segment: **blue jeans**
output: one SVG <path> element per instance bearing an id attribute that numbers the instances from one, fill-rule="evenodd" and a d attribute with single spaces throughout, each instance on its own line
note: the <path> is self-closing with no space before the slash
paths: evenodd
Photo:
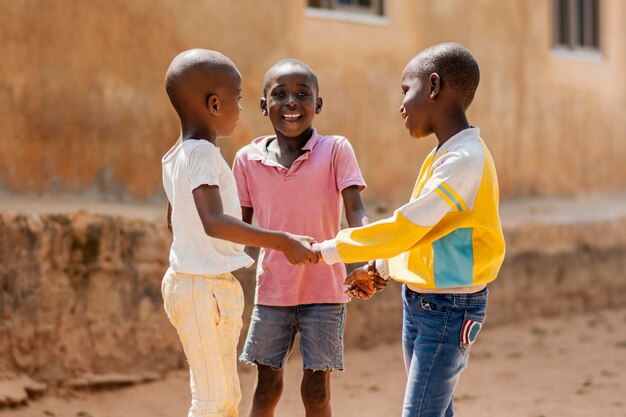
<path id="1" fill-rule="evenodd" d="M 402 293 L 403 301 L 403 343 L 404 357 L 407 374 L 407 382 L 402 417 L 453 417 L 453 395 L 461 374 L 467 365 L 471 346 L 475 340 L 485 319 L 488 295 L 488 289 L 472 294 L 423 294 L 415 292 L 404 285 Z"/>
<path id="2" fill-rule="evenodd" d="M 346 314 L 346 304 L 308 304 L 293 306 L 273 306 L 255 305 L 253 311 L 250 325 L 243 352 L 240 357 L 241 361 L 252 364 L 259 364 L 283 370 L 285 362 L 292 350 L 296 334 L 301 333 L 300 346 L 304 369 L 316 371 L 331 370 L 343 370 L 343 333 Z"/>

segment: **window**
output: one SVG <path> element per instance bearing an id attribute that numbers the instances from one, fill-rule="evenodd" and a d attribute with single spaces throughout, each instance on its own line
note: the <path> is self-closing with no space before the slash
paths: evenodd
<path id="1" fill-rule="evenodd" d="M 553 24 L 554 28 L 554 47 L 561 48 L 572 50 L 585 50 L 600 51 L 600 0 L 553 0 L 554 6 Z"/>
<path id="2" fill-rule="evenodd" d="M 384 16 L 384 0 L 308 0 L 308 6 L 312 8 L 361 13 L 379 16 Z"/>

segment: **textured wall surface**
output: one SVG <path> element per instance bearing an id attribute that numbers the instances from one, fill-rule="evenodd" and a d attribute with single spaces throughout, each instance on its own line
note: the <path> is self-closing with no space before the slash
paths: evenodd
<path id="1" fill-rule="evenodd" d="M 559 55 L 551 50 L 551 1 L 488 0 L 388 1 L 387 20 L 373 24 L 310 16 L 303 0 L 253 1 L 147 1 L 0 0 L 0 36 L 4 58 L 0 64 L 0 192 L 5 194 L 74 193 L 107 200 L 162 199 L 159 159 L 178 136 L 178 123 L 163 91 L 162 80 L 170 59 L 182 50 L 194 47 L 217 48 L 233 58 L 243 74 L 244 111 L 234 138 L 219 143 L 230 162 L 236 150 L 256 135 L 271 133 L 271 126 L 258 110 L 263 73 L 275 60 L 291 56 L 305 60 L 317 71 L 325 104 L 315 123 L 321 132 L 345 135 L 352 141 L 369 186 L 364 199 L 387 209 L 406 199 L 424 156 L 434 145 L 432 138 L 415 143 L 408 138 L 398 112 L 401 101 L 400 76 L 405 64 L 421 48 L 451 39 L 469 46 L 481 65 L 482 81 L 470 114 L 472 122 L 480 126 L 498 167 L 503 196 L 554 195 L 582 195 L 594 192 L 623 192 L 626 187 L 626 143 L 623 139 L 626 128 L 625 44 L 626 6 L 621 0 L 602 1 L 601 56 Z"/>
<path id="2" fill-rule="evenodd" d="M 163 314 L 159 278 L 165 270 L 169 232 L 145 221 L 90 213 L 33 215 L 9 214 L 0 216 L 1 253 L 0 280 L 0 312 L 2 319 L 0 330 L 0 369 L 24 372 L 45 380 L 59 380 L 89 372 L 102 373 L 148 369 L 162 370 L 182 365 L 178 339 Z"/>
<path id="3" fill-rule="evenodd" d="M 162 210 L 152 208 L 126 213 L 55 210 L 27 214 L 0 210 L 0 378 L 7 373 L 27 374 L 38 380 L 58 383 L 87 374 L 136 373 L 185 367 L 185 360 L 176 334 L 163 312 L 160 284 L 166 266 L 170 237 L 160 216 Z M 623 202 L 617 215 L 583 222 L 524 221 L 506 226 L 507 257 L 499 278 L 490 287 L 489 323 L 494 324 L 526 319 L 534 316 L 586 311 L 620 305 L 626 302 L 626 211 Z M 354 301 L 350 304 L 346 329 L 346 349 L 361 348 L 400 339 L 401 319 L 400 286 L 393 282 L 388 289 L 369 302 Z M 242 270 L 237 273 L 246 294 L 243 339 L 252 306 L 254 290 L 254 270 Z"/>

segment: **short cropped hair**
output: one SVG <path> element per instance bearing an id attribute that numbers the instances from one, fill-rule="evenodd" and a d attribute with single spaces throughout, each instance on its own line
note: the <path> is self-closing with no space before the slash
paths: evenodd
<path id="1" fill-rule="evenodd" d="M 320 94 L 319 93 L 319 86 L 317 77 L 314 71 L 305 63 L 299 60 L 291 58 L 280 60 L 273 65 L 268 70 L 265 74 L 263 81 L 263 95 L 266 96 L 268 87 L 269 87 L 270 78 L 275 70 L 283 66 L 287 66 L 289 65 L 299 67 L 309 74 L 311 76 L 316 93 Z"/>
<path id="2" fill-rule="evenodd" d="M 206 88 L 215 88 L 224 77 L 239 76 L 239 72 L 233 62 L 226 56 L 220 52 L 203 49 L 191 49 L 178 54 L 171 63 L 166 73 L 165 84 L 166 91 L 173 106 L 180 115 L 186 102 L 190 96 L 204 95 L 209 92 L 199 90 L 197 84 L 199 80 L 205 80 Z"/>
<path id="3" fill-rule="evenodd" d="M 433 73 L 437 73 L 440 77 L 442 86 L 446 85 L 452 89 L 457 95 L 461 103 L 467 108 L 471 104 L 480 79 L 480 73 L 478 64 L 470 52 L 466 48 L 459 44 L 455 43 L 441 43 L 425 49 L 419 52 L 413 59 L 413 60 L 418 77 L 427 76 Z"/>

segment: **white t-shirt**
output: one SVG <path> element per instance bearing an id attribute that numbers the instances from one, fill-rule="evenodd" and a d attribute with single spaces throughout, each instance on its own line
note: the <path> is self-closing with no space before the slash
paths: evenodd
<path id="1" fill-rule="evenodd" d="M 169 258 L 171 268 L 177 272 L 193 274 L 219 274 L 232 271 L 252 264 L 253 260 L 244 252 L 244 246 L 227 241 L 210 237 L 205 232 L 195 205 L 192 192 L 196 188 L 204 184 L 218 186 L 225 214 L 241 219 L 241 209 L 234 177 L 231 170 L 216 146 L 205 140 L 190 139 L 178 142 L 165 155 L 162 160 L 163 185 L 172 209 L 173 242 L 171 248 Z"/>

